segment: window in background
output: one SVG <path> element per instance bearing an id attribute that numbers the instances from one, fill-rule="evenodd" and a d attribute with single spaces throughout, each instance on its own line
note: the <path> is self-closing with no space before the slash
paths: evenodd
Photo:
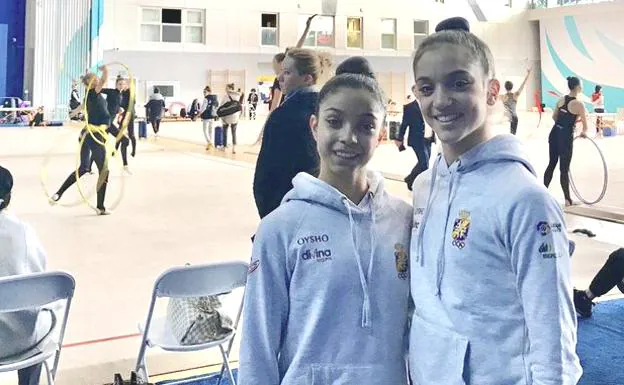
<path id="1" fill-rule="evenodd" d="M 413 26 L 414 40 L 414 49 L 417 49 L 421 42 L 428 36 L 429 30 L 429 22 L 426 20 L 414 20 Z"/>
<path id="2" fill-rule="evenodd" d="M 307 47 L 334 47 L 334 16 L 316 16 L 312 22 L 310 30 L 303 45 Z M 310 15 L 299 15 L 299 36 L 305 30 L 306 22 Z"/>
<path id="3" fill-rule="evenodd" d="M 182 9 L 162 9 L 162 42 L 182 42 Z"/>
<path id="4" fill-rule="evenodd" d="M 261 17 L 261 45 L 266 46 L 278 46 L 278 14 L 262 14 Z"/>
<path id="5" fill-rule="evenodd" d="M 184 41 L 190 43 L 204 43 L 204 24 L 203 11 L 199 10 L 185 10 L 186 18 L 184 27 L 185 29 L 185 36 Z"/>
<path id="6" fill-rule="evenodd" d="M 161 41 L 161 9 L 142 9 L 141 37 L 141 41 L 153 42 L 157 42 Z"/>
<path id="7" fill-rule="evenodd" d="M 347 17 L 347 48 L 363 48 L 362 29 L 362 17 Z"/>
<path id="8" fill-rule="evenodd" d="M 179 43 L 183 42 L 192 43 L 204 43 L 204 22 L 203 11 L 199 10 L 188 10 L 165 8 L 142 8 L 141 35 L 141 41 L 154 42 L 170 42 Z"/>
<path id="9" fill-rule="evenodd" d="M 164 98 L 174 97 L 174 86 L 172 85 L 156 85 L 153 87 L 157 87 Z"/>
<path id="10" fill-rule="evenodd" d="M 386 49 L 397 49 L 396 42 L 396 19 L 381 19 L 381 48 Z"/>

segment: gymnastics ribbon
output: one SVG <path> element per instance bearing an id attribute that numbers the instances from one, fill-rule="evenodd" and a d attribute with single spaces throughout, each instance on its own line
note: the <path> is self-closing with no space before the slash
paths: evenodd
<path id="1" fill-rule="evenodd" d="M 541 103 L 541 101 L 537 90 L 534 94 L 534 97 L 535 103 L 539 113 L 539 118 L 537 126 L 538 130 L 539 129 L 541 122 L 543 113 L 543 109 Z"/>

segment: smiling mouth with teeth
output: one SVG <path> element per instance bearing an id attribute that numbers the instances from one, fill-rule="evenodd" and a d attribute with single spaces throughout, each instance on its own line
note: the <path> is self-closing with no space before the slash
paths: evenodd
<path id="1" fill-rule="evenodd" d="M 338 151 L 334 151 L 334 154 L 341 158 L 348 159 L 353 159 L 357 157 L 358 155 L 358 154 L 350 152 Z"/>
<path id="2" fill-rule="evenodd" d="M 439 115 L 435 117 L 436 120 L 442 123 L 446 123 L 454 121 L 458 119 L 463 115 L 461 114 L 450 114 L 446 115 Z"/>

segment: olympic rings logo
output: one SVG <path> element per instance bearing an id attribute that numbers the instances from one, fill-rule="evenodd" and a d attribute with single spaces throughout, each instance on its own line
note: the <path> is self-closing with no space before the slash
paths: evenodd
<path id="1" fill-rule="evenodd" d="M 456 247 L 461 250 L 462 249 L 465 247 L 465 242 L 460 240 L 453 240 L 452 243 L 453 246 Z"/>

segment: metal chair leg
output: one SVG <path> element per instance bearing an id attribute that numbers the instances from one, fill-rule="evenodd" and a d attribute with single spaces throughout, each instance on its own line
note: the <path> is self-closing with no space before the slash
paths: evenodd
<path id="1" fill-rule="evenodd" d="M 236 383 L 234 379 L 233 374 L 230 368 L 229 363 L 229 358 L 227 354 L 223 348 L 222 345 L 219 345 L 220 350 L 223 358 L 223 363 L 227 372 L 230 383 L 230 385 L 236 385 Z"/>
<path id="2" fill-rule="evenodd" d="M 54 385 L 54 379 L 48 363 L 47 361 L 44 361 L 43 364 L 46 371 L 47 381 L 48 381 L 48 385 Z"/>
<path id="3" fill-rule="evenodd" d="M 139 379 L 144 383 L 149 383 L 149 376 L 146 364 L 146 351 L 147 345 L 143 344 L 140 350 L 135 371 Z"/>

